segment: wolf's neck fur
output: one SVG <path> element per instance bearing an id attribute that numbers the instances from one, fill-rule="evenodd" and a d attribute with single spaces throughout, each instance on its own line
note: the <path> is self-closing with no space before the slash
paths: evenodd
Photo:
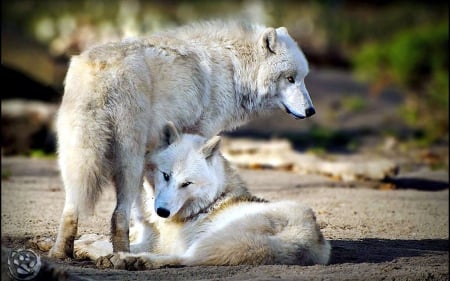
<path id="1" fill-rule="evenodd" d="M 219 212 L 227 206 L 241 202 L 268 202 L 267 200 L 263 199 L 257 197 L 252 195 L 248 190 L 244 182 L 236 172 L 230 165 L 229 162 L 220 155 L 221 159 L 223 163 L 224 170 L 223 172 L 225 176 L 224 185 L 221 193 L 214 199 L 203 207 L 193 212 L 189 216 L 181 218 L 174 218 L 174 221 L 179 222 L 186 222 L 198 219 L 202 214 L 211 214 Z"/>
<path id="2" fill-rule="evenodd" d="M 245 115 L 250 113 L 254 115 L 259 113 L 257 108 L 259 104 L 256 102 L 257 94 L 257 77 L 258 69 L 253 69 L 261 64 L 257 61 L 260 59 L 259 48 L 259 40 L 265 28 L 264 26 L 237 21 L 225 21 L 217 20 L 197 23 L 177 28 L 171 31 L 162 33 L 171 35 L 186 42 L 191 42 L 198 48 L 205 46 L 206 51 L 210 49 L 211 45 L 218 49 L 222 49 L 222 55 L 221 59 L 230 59 L 234 68 L 233 75 L 237 101 L 240 107 L 245 110 L 241 114 Z M 242 75 L 242 73 L 255 74 L 254 77 Z M 250 119 L 254 116 L 241 116 L 242 119 Z M 208 34 L 208 36 L 203 35 Z"/>

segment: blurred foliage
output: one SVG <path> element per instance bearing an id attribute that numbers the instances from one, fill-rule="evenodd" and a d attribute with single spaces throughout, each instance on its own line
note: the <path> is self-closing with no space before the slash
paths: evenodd
<path id="1" fill-rule="evenodd" d="M 2 22 L 22 33 L 34 38 L 57 50 L 64 48 L 67 41 L 81 31 L 86 38 L 78 38 L 78 40 L 93 40 L 99 42 L 129 36 L 142 35 L 164 28 L 194 21 L 216 18 L 238 18 L 273 26 L 286 26 L 293 37 L 297 39 L 300 45 L 309 48 L 313 51 L 341 53 L 348 58 L 357 50 L 361 44 L 370 40 L 386 39 L 395 31 L 434 22 L 438 19 L 448 18 L 448 4 L 441 1 L 374 1 L 370 2 L 346 1 L 242 0 L 238 1 L 224 0 L 177 0 L 166 1 L 122 0 L 19 0 L 17 1 L 4 1 L 2 8 Z"/>
<path id="2" fill-rule="evenodd" d="M 46 152 L 45 150 L 41 149 L 32 149 L 29 154 L 28 156 L 32 157 L 33 158 L 37 158 L 52 159 L 56 159 L 57 156 L 55 152 Z"/>
<path id="3" fill-rule="evenodd" d="M 343 111 L 354 113 L 363 112 L 368 106 L 368 101 L 364 98 L 360 96 L 347 96 L 342 99 L 342 103 Z"/>
<path id="4" fill-rule="evenodd" d="M 342 46 L 351 52 L 356 51 L 360 48 L 361 44 L 371 41 L 379 41 L 389 39 L 395 33 L 409 28 L 433 23 L 448 18 L 448 3 L 441 1 L 369 1 L 362 2 L 355 1 L 319 1 L 324 4 L 321 13 L 324 27 L 328 32 L 329 41 L 335 42 L 334 45 Z"/>
<path id="5" fill-rule="evenodd" d="M 391 84 L 402 86 L 406 95 L 406 102 L 399 112 L 403 119 L 411 126 L 419 130 L 415 137 L 426 145 L 437 140 L 448 139 L 448 131 L 449 121 L 448 116 L 449 104 L 448 59 L 448 20 L 439 24 L 415 27 L 396 32 L 390 39 L 365 44 L 355 56 L 354 61 L 355 69 L 359 76 L 373 83 L 385 86 Z"/>
<path id="6" fill-rule="evenodd" d="M 340 128 L 332 129 L 318 125 L 314 125 L 309 129 L 307 133 L 297 133 L 295 134 L 289 133 L 281 135 L 282 137 L 290 140 L 294 145 L 295 149 L 300 150 L 306 150 L 307 152 L 319 155 L 325 152 L 331 152 L 348 153 L 357 151 L 360 139 L 354 136 L 357 135 L 367 135 L 372 133 L 363 129 L 355 131 L 349 131 L 338 129 Z"/>
<path id="7" fill-rule="evenodd" d="M 6 180 L 10 179 L 10 178 L 12 175 L 12 173 L 10 169 L 3 169 L 2 167 L 1 174 L 1 178 L 2 180 Z"/>

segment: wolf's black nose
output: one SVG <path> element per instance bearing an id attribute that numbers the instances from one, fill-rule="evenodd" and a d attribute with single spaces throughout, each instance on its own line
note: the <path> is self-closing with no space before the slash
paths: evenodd
<path id="1" fill-rule="evenodd" d="M 163 217 L 161 218 L 166 218 L 170 216 L 170 211 L 164 208 L 157 208 L 156 213 L 157 211 L 158 216 Z"/>
<path id="2" fill-rule="evenodd" d="M 306 117 L 309 117 L 315 114 L 315 109 L 312 107 L 308 108 L 305 110 Z"/>

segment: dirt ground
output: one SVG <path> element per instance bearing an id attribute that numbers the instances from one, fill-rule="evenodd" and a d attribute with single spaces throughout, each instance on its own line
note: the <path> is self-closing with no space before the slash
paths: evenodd
<path id="1" fill-rule="evenodd" d="M 358 187 L 348 188 L 329 178 L 317 175 L 302 175 L 284 171 L 262 170 L 239 170 L 251 191 L 257 195 L 271 200 L 290 199 L 301 201 L 311 206 L 316 213 L 318 221 L 325 236 L 332 243 L 332 256 L 330 264 L 325 266 L 289 266 L 281 265 L 165 268 L 151 271 L 133 272 L 114 270 L 97 270 L 92 262 L 73 260 L 56 261 L 47 258 L 46 253 L 36 250 L 44 263 L 39 276 L 42 280 L 56 279 L 61 280 L 449 280 L 449 204 L 448 171 L 429 172 L 434 181 L 411 181 L 400 189 L 382 189 Z M 64 193 L 55 160 L 15 158 L 2 158 L 1 213 L 2 269 L 2 280 L 7 280 L 7 256 L 10 249 L 28 248 L 30 239 L 37 237 L 55 237 L 64 201 Z M 93 233 L 108 234 L 110 216 L 114 205 L 114 195 L 107 190 L 97 207 L 95 216 L 81 219 L 79 233 Z M 425 186 L 419 186 L 427 182 L 441 183 L 428 192 Z"/>

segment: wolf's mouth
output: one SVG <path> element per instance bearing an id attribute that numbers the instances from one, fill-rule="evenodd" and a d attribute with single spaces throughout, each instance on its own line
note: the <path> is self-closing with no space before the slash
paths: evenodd
<path id="1" fill-rule="evenodd" d="M 302 115 L 298 115 L 294 113 L 290 110 L 289 109 L 283 102 L 281 104 L 283 105 L 284 109 L 286 112 L 287 113 L 292 116 L 296 119 L 305 119 L 306 117 Z"/>

